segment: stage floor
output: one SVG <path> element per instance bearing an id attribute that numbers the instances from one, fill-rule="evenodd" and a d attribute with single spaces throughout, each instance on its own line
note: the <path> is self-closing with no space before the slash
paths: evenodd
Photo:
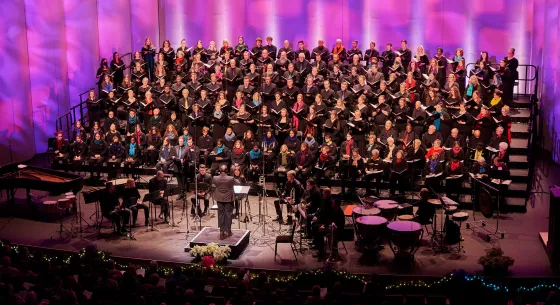
<path id="1" fill-rule="evenodd" d="M 496 245 L 502 247 L 506 255 L 512 256 L 515 260 L 511 275 L 518 277 L 549 276 L 553 275 L 547 256 L 539 239 L 538 233 L 547 230 L 548 220 L 548 195 L 536 195 L 526 214 L 515 213 L 503 215 L 499 222 L 500 230 L 507 232 L 504 239 L 493 238 L 490 242 L 462 226 L 464 253 L 435 254 L 428 245 L 429 236 L 424 235 L 422 246 L 415 255 L 415 263 L 411 268 L 403 269 L 393 263 L 393 254 L 387 245 L 381 252 L 377 262 L 371 255 L 363 255 L 354 249 L 354 242 L 345 242 L 348 254 L 344 250 L 341 243 L 339 251 L 344 260 L 337 264 L 338 268 L 357 273 L 394 274 L 401 274 L 431 276 L 442 276 L 455 269 L 462 269 L 473 273 L 480 272 L 481 268 L 477 263 L 477 258 L 484 254 L 484 250 Z M 36 212 L 21 200 L 10 209 L 6 203 L 0 203 L 0 237 L 19 244 L 75 251 L 93 243 L 97 244 L 99 249 L 108 251 L 115 256 L 128 257 L 185 263 L 192 262 L 192 257 L 184 249 L 199 231 L 199 223 L 181 216 L 182 202 L 175 202 L 174 213 L 177 228 L 162 223 L 155 226 L 158 231 L 147 231 L 147 227 L 142 226 L 134 228 L 133 233 L 136 240 L 130 240 L 111 234 L 110 222 L 104 221 L 101 233 L 83 223 L 84 233 L 73 238 L 66 235 L 62 240 L 57 233 L 59 226 L 58 220 L 39 220 Z M 295 261 L 289 245 L 285 244 L 278 247 L 278 264 L 274 259 L 274 244 L 275 236 L 288 233 L 288 227 L 271 221 L 275 216 L 273 202 L 274 198 L 267 198 L 268 215 L 265 227 L 257 223 L 258 198 L 250 195 L 249 200 L 254 221 L 247 224 L 234 220 L 232 227 L 251 231 L 249 244 L 239 259 L 230 261 L 230 266 L 264 269 L 293 270 L 297 268 L 320 268 L 324 263 L 312 257 L 313 251 L 308 250 L 298 256 L 298 262 Z M 211 211 L 210 216 L 202 217 L 202 227 L 217 227 L 217 211 Z M 94 211 L 94 205 L 81 204 L 84 219 L 91 223 L 89 217 Z M 64 226 L 69 228 L 74 216 L 63 217 Z M 138 223 L 144 224 L 144 217 L 142 211 L 138 217 Z M 469 221 L 473 220 L 472 211 L 469 211 Z M 494 224 L 496 220 L 486 219 L 489 224 Z M 18 192 L 18 197 L 24 198 L 23 192 Z M 141 196 L 147 191 L 141 190 Z M 480 213 L 476 219 L 482 219 Z M 54 232 L 54 239 L 50 238 Z"/>

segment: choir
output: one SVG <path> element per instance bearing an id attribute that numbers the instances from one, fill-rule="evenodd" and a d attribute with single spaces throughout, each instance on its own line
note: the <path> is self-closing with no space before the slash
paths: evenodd
<path id="1" fill-rule="evenodd" d="M 368 181 L 367 192 L 378 193 L 380 181 L 389 181 L 391 194 L 403 192 L 414 178 L 421 176 L 431 188 L 438 189 L 445 183 L 447 193 L 458 194 L 461 185 L 456 178 L 468 171 L 483 177 L 496 175 L 494 167 L 507 170 L 508 148 L 511 142 L 511 121 L 509 114 L 518 64 L 513 47 L 497 66 L 490 64 L 487 52 L 482 52 L 475 68 L 467 72 L 463 49 L 457 48 L 452 56 L 446 57 L 442 48 L 437 48 L 435 57 L 429 58 L 421 45 L 413 53 L 404 39 L 396 50 L 389 42 L 381 52 L 372 41 L 366 51 L 359 50 L 357 40 L 347 49 L 340 39 L 330 51 L 320 39 L 316 48 L 308 50 L 303 40 L 294 49 L 287 40 L 280 49 L 274 46 L 272 37 L 267 37 L 265 45 L 259 37 L 251 48 L 240 36 L 234 47 L 225 39 L 219 49 L 213 41 L 206 49 L 200 40 L 190 48 L 184 39 L 175 50 L 167 39 L 158 51 L 148 37 L 127 68 L 116 51 L 110 63 L 103 59 L 97 72 L 99 91 L 90 91 L 86 102 L 88 109 L 88 129 L 76 121 L 69 144 L 59 137 L 53 144 L 57 155 L 56 161 L 99 166 L 105 162 L 133 168 L 144 165 L 181 176 L 180 182 L 187 188 L 186 181 L 193 178 L 198 164 L 204 164 L 213 175 L 222 163 L 253 182 L 262 174 L 274 174 L 278 182 L 286 181 L 286 172 L 294 170 L 296 179 L 305 181 L 312 176 L 317 184 L 329 186 L 334 177 L 342 180 L 342 191 L 354 191 L 355 181 Z"/>

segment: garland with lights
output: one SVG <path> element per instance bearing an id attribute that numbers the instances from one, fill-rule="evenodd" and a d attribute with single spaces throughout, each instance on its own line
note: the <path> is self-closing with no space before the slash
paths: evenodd
<path id="1" fill-rule="evenodd" d="M 422 280 L 402 281 L 382 287 L 385 291 L 392 291 L 407 288 L 436 288 L 441 287 L 453 280 L 477 283 L 482 287 L 495 292 L 507 293 L 512 292 L 527 292 L 531 293 L 546 290 L 560 290 L 560 285 L 553 283 L 541 283 L 530 287 L 522 286 L 515 288 L 510 287 L 505 284 L 493 283 L 481 276 L 466 274 L 464 271 L 460 270 L 449 274 L 440 279 L 428 282 Z M 294 282 L 303 277 L 322 277 L 326 275 L 333 275 L 338 277 L 343 280 L 354 281 L 364 284 L 364 292 L 367 285 L 372 284 L 374 280 L 369 276 L 349 273 L 343 270 L 333 270 L 328 267 L 324 269 L 306 270 L 299 270 L 293 271 L 288 275 L 269 276 L 269 282 L 285 283 Z M 188 271 L 205 270 L 225 278 L 237 278 L 238 276 L 236 269 L 220 265 L 216 265 L 209 267 L 197 263 L 181 265 L 182 271 Z M 103 263 L 113 262 L 116 268 L 123 270 L 130 266 L 119 263 L 106 252 L 97 250 L 95 244 L 82 249 L 77 253 L 82 260 L 93 255 Z M 59 252 L 59 254 L 50 256 L 44 252 L 42 258 L 48 261 L 59 261 L 67 265 L 71 263 L 72 256 L 76 254 L 53 249 L 46 249 L 40 248 L 50 252 Z M 21 246 L 15 245 L 10 245 L 0 241 L 0 247 L 9 247 L 18 255 Z M 162 266 L 158 269 L 166 275 L 173 274 L 173 267 Z M 249 274 L 249 280 L 255 280 L 260 276 L 255 273 Z M 139 269 L 149 269 L 148 265 L 134 265 Z M 33 254 L 30 253 L 28 257 L 33 258 Z"/>

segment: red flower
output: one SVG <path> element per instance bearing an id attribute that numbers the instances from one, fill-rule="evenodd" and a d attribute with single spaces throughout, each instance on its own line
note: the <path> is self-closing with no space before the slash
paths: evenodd
<path id="1" fill-rule="evenodd" d="M 211 268 L 216 264 L 215 260 L 213 256 L 204 256 L 200 264 L 202 265 L 200 266 L 207 268 Z"/>

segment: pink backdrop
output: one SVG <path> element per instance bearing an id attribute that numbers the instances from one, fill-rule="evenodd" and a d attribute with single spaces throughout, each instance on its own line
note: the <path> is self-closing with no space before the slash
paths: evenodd
<path id="1" fill-rule="evenodd" d="M 14 160 L 24 160 L 46 149 L 47 138 L 53 134 L 57 117 L 79 102 L 77 94 L 91 87 L 100 58 L 110 58 L 113 51 L 124 53 L 139 49 L 148 36 L 159 46 L 164 39 L 169 39 L 175 48 L 184 37 L 191 46 L 200 38 L 206 46 L 211 39 L 219 43 L 226 38 L 235 43 L 238 35 L 243 35 L 250 46 L 256 37 L 273 36 L 275 45 L 280 46 L 285 38 L 293 43 L 303 39 L 309 47 L 314 47 L 321 37 L 330 48 L 338 37 L 348 46 L 353 39 L 358 40 L 363 50 L 373 40 L 381 49 L 388 41 L 398 45 L 401 39 L 407 39 L 412 49 L 422 43 L 431 55 L 437 47 L 443 47 L 446 53 L 453 53 L 456 47 L 464 48 L 468 62 L 474 61 L 483 49 L 498 59 L 504 56 L 509 47 L 515 47 L 520 63 L 531 63 L 544 67 L 542 88 L 545 130 L 548 135 L 546 143 L 550 149 L 557 140 L 557 132 L 560 128 L 557 90 L 558 68 L 559 0 L 473 0 L 455 1 L 433 0 L 386 0 L 381 3 L 367 0 L 193 0 L 189 1 L 159 0 L 5 0 L 0 8 L 0 28 L 5 35 L 0 35 L 0 46 L 4 51 L 0 60 L 2 69 L 10 73 L 0 73 L 0 109 L 5 118 L 0 121 L 0 163 L 9 162 L 8 140 L 11 138 Z M 554 149 L 558 158 L 557 143 Z"/>

